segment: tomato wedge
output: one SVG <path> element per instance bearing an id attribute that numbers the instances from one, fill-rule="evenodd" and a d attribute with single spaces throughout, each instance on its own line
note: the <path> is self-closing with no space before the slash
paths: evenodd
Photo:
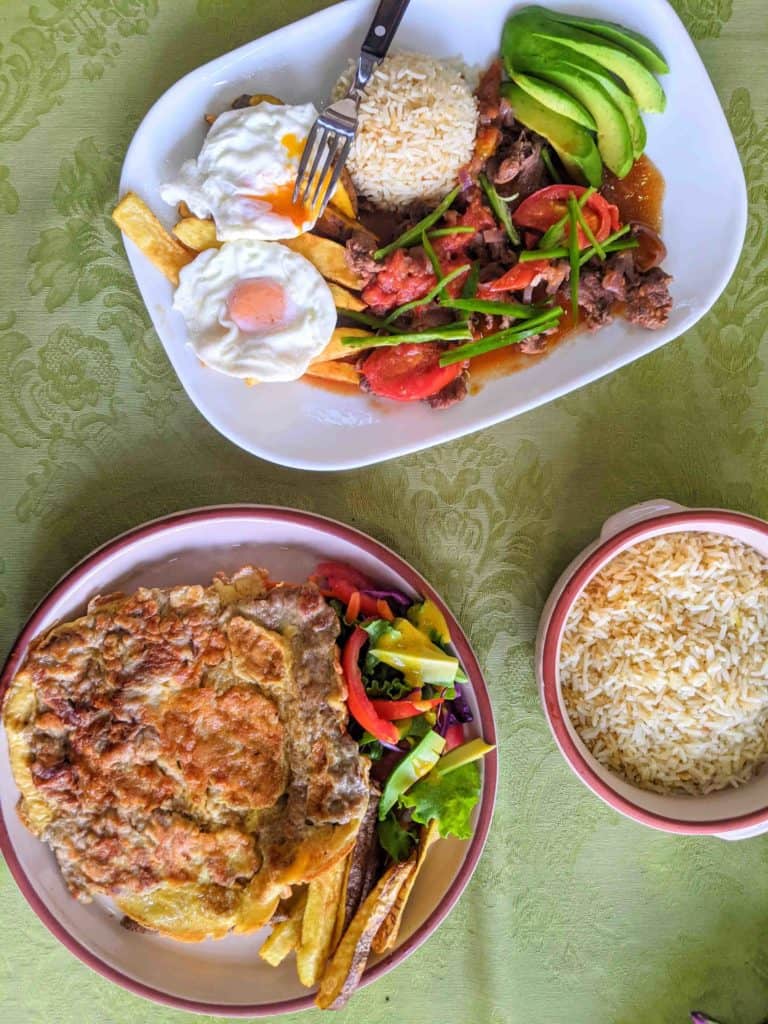
<path id="1" fill-rule="evenodd" d="M 406 700 L 371 700 L 372 705 L 379 716 L 388 721 L 396 721 L 417 716 L 436 707 L 445 699 L 440 697 L 421 700 L 416 703 Z"/>
<path id="2" fill-rule="evenodd" d="M 399 740 L 399 731 L 393 723 L 381 718 L 365 691 L 358 661 L 362 649 L 368 639 L 367 633 L 358 626 L 348 637 L 342 655 L 342 668 L 348 692 L 348 707 L 350 713 L 360 726 L 381 741 L 391 744 L 397 744 Z"/>
<path id="3" fill-rule="evenodd" d="M 314 574 L 325 579 L 330 583 L 336 580 L 345 580 L 352 584 L 356 590 L 372 589 L 376 586 L 371 579 L 348 564 L 334 561 L 325 561 L 318 564 Z"/>
<path id="4" fill-rule="evenodd" d="M 338 600 L 346 606 L 353 604 L 349 612 L 349 618 L 354 619 L 360 614 L 368 618 L 384 618 L 390 620 L 394 617 L 390 607 L 386 601 L 378 599 L 360 591 L 374 589 L 375 585 L 367 576 L 345 563 L 327 561 L 318 564 L 315 575 L 321 584 L 321 590 L 324 596 Z"/>
<path id="5" fill-rule="evenodd" d="M 482 283 L 478 288 L 478 298 L 493 298 L 498 292 L 523 290 L 533 283 L 537 276 L 549 266 L 549 260 L 535 260 L 524 263 L 518 263 L 501 277 L 493 281 Z"/>
<path id="6" fill-rule="evenodd" d="M 458 723 L 453 723 L 446 729 L 445 738 L 446 742 L 443 753 L 447 753 L 451 750 L 461 746 L 464 742 L 464 729 L 462 724 Z"/>
<path id="7" fill-rule="evenodd" d="M 373 394 L 403 402 L 422 400 L 436 394 L 458 377 L 464 366 L 460 363 L 440 368 L 439 361 L 442 350 L 439 344 L 428 342 L 376 348 L 365 360 L 361 371 L 369 389 Z"/>
<path id="8" fill-rule="evenodd" d="M 512 215 L 512 220 L 518 227 L 534 229 L 543 232 L 568 214 L 567 199 L 571 194 L 578 198 L 587 190 L 582 186 L 562 184 L 556 184 L 539 190 L 522 202 Z M 598 241 L 602 241 L 612 232 L 620 227 L 619 209 L 598 193 L 593 193 L 585 203 L 582 212 L 593 233 Z M 578 234 L 580 248 L 585 248 L 591 243 L 580 228 Z M 564 233 L 568 234 L 567 224 Z"/>

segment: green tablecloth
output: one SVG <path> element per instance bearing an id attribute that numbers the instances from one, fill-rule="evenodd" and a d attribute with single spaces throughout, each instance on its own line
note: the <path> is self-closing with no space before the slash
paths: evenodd
<path id="1" fill-rule="evenodd" d="M 768 24 L 765 0 L 677 0 L 676 4 L 700 48 L 733 128 L 749 178 L 751 219 L 744 258 L 724 297 L 699 326 L 677 342 L 572 396 L 481 434 L 377 468 L 330 476 L 299 473 L 262 463 L 231 446 L 208 426 L 184 395 L 145 316 L 116 233 L 108 219 L 127 142 L 150 103 L 181 75 L 220 53 L 324 5 L 310 0 L 37 0 L 4 0 L 0 7 L 0 610 L 3 651 L 45 589 L 90 548 L 144 520 L 188 506 L 240 501 L 293 505 L 343 519 L 395 547 L 442 590 L 470 634 L 486 670 L 500 726 L 502 774 L 495 824 L 478 872 L 448 922 L 405 965 L 355 998 L 339 1021 L 505 1024 L 680 1024 L 697 1005 L 729 1024 L 756 1024 L 768 1011 L 768 837 L 737 844 L 659 835 L 619 818 L 579 785 L 556 752 L 540 711 L 532 671 L 532 640 L 543 599 L 560 569 L 590 539 L 608 514 L 635 501 L 662 494 L 694 505 L 722 505 L 768 516 L 766 413 L 768 383 L 761 343 L 768 316 Z M 171 1024 L 186 1015 L 139 1000 L 92 973 L 54 940 L 23 901 L 5 867 L 0 865 L 0 1019 L 7 1024 Z M 414 533 L 403 510 L 419 507 L 423 531 Z"/>

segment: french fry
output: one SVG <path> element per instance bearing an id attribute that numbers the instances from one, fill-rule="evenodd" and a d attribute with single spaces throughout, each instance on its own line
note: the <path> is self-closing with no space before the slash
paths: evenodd
<path id="1" fill-rule="evenodd" d="M 169 233 L 142 199 L 132 192 L 128 192 L 120 201 L 112 213 L 112 218 L 121 230 L 142 252 L 174 285 L 178 284 L 180 269 L 195 259 L 195 254 L 191 252 Z"/>
<path id="2" fill-rule="evenodd" d="M 345 337 L 373 337 L 372 333 L 360 328 L 343 328 L 336 327 L 327 345 L 312 362 L 311 366 L 329 361 L 345 358 L 357 353 L 357 350 L 343 344 L 341 339 Z"/>
<path id="3" fill-rule="evenodd" d="M 351 176 L 345 167 L 342 171 L 338 184 L 330 201 L 333 206 L 342 213 L 353 220 L 357 218 L 358 209 L 357 194 Z"/>
<path id="4" fill-rule="evenodd" d="M 407 860 L 393 865 L 386 871 L 357 912 L 330 961 L 321 979 L 315 1002 L 322 1009 L 339 1009 L 345 1004 L 355 989 L 367 963 L 372 941 L 395 902 L 401 887 L 415 867 L 416 857 L 415 851 Z"/>
<path id="5" fill-rule="evenodd" d="M 180 218 L 184 218 L 193 216 L 192 212 L 188 205 L 187 205 L 185 201 L 180 201 L 177 207 L 177 211 Z"/>
<path id="6" fill-rule="evenodd" d="M 218 241 L 214 221 L 190 216 L 182 219 L 172 229 L 173 235 L 181 241 L 188 248 L 198 252 L 211 248 L 219 248 L 222 243 Z"/>
<path id="7" fill-rule="evenodd" d="M 360 381 L 360 373 L 352 364 L 341 361 L 330 361 L 311 364 L 305 375 L 313 378 L 342 383 L 346 383 L 357 386 Z"/>
<path id="8" fill-rule="evenodd" d="M 365 309 L 366 305 L 360 297 L 347 289 L 333 282 L 327 282 L 337 308 L 358 311 Z"/>
<path id="9" fill-rule="evenodd" d="M 336 916 L 331 944 L 331 952 L 333 953 L 337 947 L 343 934 L 346 922 L 346 901 L 350 872 L 352 865 L 354 854 L 354 849 L 343 861 L 344 868 L 343 872 L 340 898 L 336 910 Z"/>
<path id="10" fill-rule="evenodd" d="M 301 931 L 301 939 L 296 951 L 297 971 L 300 982 L 308 988 L 316 985 L 325 968 L 330 955 L 338 905 L 342 898 L 342 890 L 346 858 L 334 864 L 331 869 L 309 883 Z"/>
<path id="11" fill-rule="evenodd" d="M 343 244 L 352 236 L 361 234 L 369 236 L 374 243 L 378 242 L 377 236 L 363 225 L 360 221 L 350 217 L 341 210 L 337 209 L 331 201 L 317 221 L 313 230 L 314 232 Z M 379 246 L 375 243 L 374 249 Z"/>
<path id="12" fill-rule="evenodd" d="M 249 105 L 253 106 L 263 102 L 266 102 L 275 105 L 283 105 L 283 101 L 270 94 L 257 93 L 250 96 L 249 101 Z"/>
<path id="13" fill-rule="evenodd" d="M 272 966 L 278 966 L 301 942 L 302 925 L 307 899 L 307 888 L 296 891 L 292 898 L 287 918 L 274 926 L 270 934 L 259 951 L 259 956 Z"/>
<path id="14" fill-rule="evenodd" d="M 438 823 L 434 818 L 429 824 L 421 829 L 415 865 L 413 870 L 402 885 L 398 893 L 394 904 L 384 920 L 372 943 L 372 951 L 378 954 L 390 949 L 395 945 L 402 922 L 404 912 L 418 874 L 425 860 L 430 847 L 439 836 L 439 828 Z"/>
<path id="15" fill-rule="evenodd" d="M 285 240 L 281 243 L 308 259 L 319 271 L 323 277 L 352 290 L 360 290 L 363 284 L 347 265 L 344 246 L 334 241 L 311 234 L 304 234 L 292 239 Z"/>

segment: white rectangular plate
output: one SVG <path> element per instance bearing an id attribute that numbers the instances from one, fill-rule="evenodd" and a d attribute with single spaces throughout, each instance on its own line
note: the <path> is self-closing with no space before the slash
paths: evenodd
<path id="1" fill-rule="evenodd" d="M 666 179 L 663 234 L 669 253 L 664 267 L 673 275 L 673 312 L 665 329 L 650 332 L 620 320 L 594 334 L 579 333 L 519 372 L 485 383 L 482 392 L 447 410 L 435 412 L 422 403 L 401 404 L 353 394 L 340 394 L 303 382 L 251 387 L 202 367 L 187 344 L 184 320 L 171 309 L 172 287 L 129 241 L 125 245 L 139 288 L 159 336 L 187 394 L 212 425 L 234 443 L 262 458 L 291 467 L 318 470 L 340 470 L 371 464 L 454 439 L 516 415 L 573 390 L 648 353 L 683 333 L 706 313 L 730 279 L 741 249 L 746 223 L 746 187 L 735 145 L 710 79 L 684 27 L 666 0 L 624 0 L 619 11 L 607 0 L 588 3 L 554 0 L 556 9 L 611 18 L 648 35 L 668 57 L 672 72 L 662 80 L 669 101 L 664 115 L 647 115 L 648 153 Z M 173 176 L 182 160 L 197 154 L 204 137 L 203 113 L 223 110 L 242 92 L 268 92 L 294 104 L 311 100 L 321 105 L 347 59 L 355 55 L 375 9 L 375 0 L 347 0 L 212 61 L 181 79 L 156 102 L 135 134 L 125 160 L 119 188 L 138 192 L 169 227 L 176 212 L 160 200 L 159 187 Z M 396 38 L 395 49 L 414 49 L 440 57 L 459 56 L 471 65 L 485 65 L 497 54 L 504 18 L 525 3 L 508 0 L 484 0 L 482 10 L 465 0 L 413 0 Z"/>

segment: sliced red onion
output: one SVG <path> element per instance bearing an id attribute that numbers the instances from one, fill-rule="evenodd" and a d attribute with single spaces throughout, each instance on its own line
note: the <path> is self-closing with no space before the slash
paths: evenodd
<path id="1" fill-rule="evenodd" d="M 404 610 L 410 607 L 414 601 L 402 592 L 396 590 L 380 589 L 365 589 L 360 592 L 376 600 L 388 600 Z"/>
<path id="2" fill-rule="evenodd" d="M 701 1012 L 697 1011 L 691 1011 L 690 1015 L 692 1024 L 719 1024 L 716 1020 Z"/>
<path id="3" fill-rule="evenodd" d="M 461 685 L 455 684 L 455 696 L 450 702 L 452 712 L 459 723 L 464 724 L 472 722 L 474 717 L 470 707 L 463 694 Z"/>

